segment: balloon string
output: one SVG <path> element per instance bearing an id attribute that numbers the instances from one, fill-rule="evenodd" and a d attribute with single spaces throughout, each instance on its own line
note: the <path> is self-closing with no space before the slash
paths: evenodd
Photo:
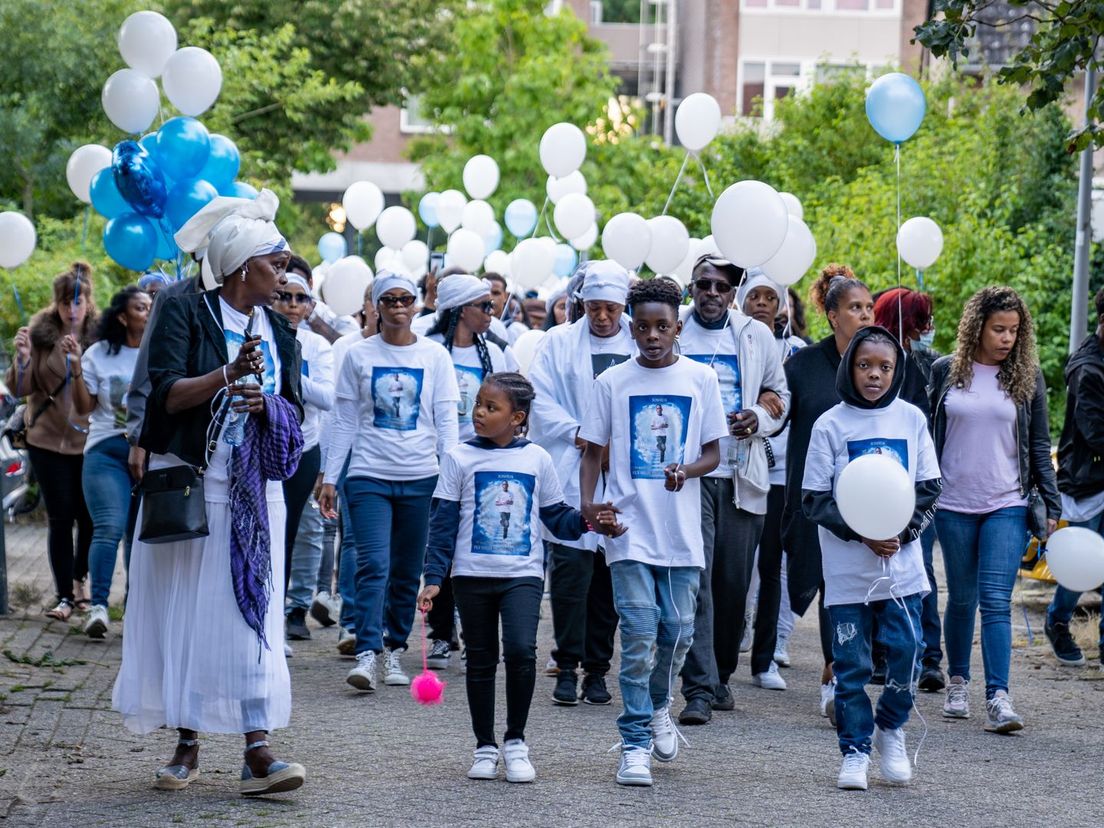
<path id="1" fill-rule="evenodd" d="M 543 204 L 536 223 L 532 232 L 526 237 L 536 237 L 536 234 L 545 215 L 547 206 L 549 202 L 549 198 L 547 196 Z"/>
<path id="2" fill-rule="evenodd" d="M 897 281 L 898 329 L 898 341 L 904 348 L 903 327 L 903 312 L 902 269 L 900 252 L 898 248 L 897 253 Z M 898 235 L 901 228 L 901 170 L 900 143 L 895 145 L 896 186 L 896 225 Z"/>
<path id="3" fill-rule="evenodd" d="M 357 252 L 358 256 L 362 256 L 362 248 L 363 244 L 362 239 L 362 233 L 358 231 L 357 236 Z"/>
<path id="4" fill-rule="evenodd" d="M 710 197 L 710 199 L 715 201 L 715 196 L 710 184 L 708 172 L 699 154 L 693 154 L 703 174 L 705 186 Z"/>
<path id="5" fill-rule="evenodd" d="M 86 207 L 84 212 L 83 225 L 81 241 L 81 253 L 84 254 L 86 246 L 89 224 L 91 205 Z"/>
<path id="6" fill-rule="evenodd" d="M 9 270 L 9 276 L 11 279 L 11 286 L 20 317 L 22 325 L 26 325 L 28 317 L 23 304 L 20 293 L 14 279 Z"/>
<path id="7" fill-rule="evenodd" d="M 671 189 L 664 206 L 661 215 L 666 215 L 678 186 L 682 178 L 690 158 L 691 153 L 687 151 L 674 183 Z"/>
<path id="8" fill-rule="evenodd" d="M 546 216 L 545 219 L 545 224 L 550 236 L 555 242 L 559 243 L 563 243 L 564 240 L 559 238 L 553 228 L 552 224 L 552 220 Z"/>
<path id="9" fill-rule="evenodd" d="M 919 291 L 922 292 L 924 291 L 924 279 L 923 270 L 918 268 L 916 271 L 916 277 Z"/>

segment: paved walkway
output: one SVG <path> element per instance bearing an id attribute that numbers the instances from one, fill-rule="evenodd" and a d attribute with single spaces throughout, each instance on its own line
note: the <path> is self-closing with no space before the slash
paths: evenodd
<path id="1" fill-rule="evenodd" d="M 819 668 L 815 620 L 802 619 L 791 645 L 794 667 L 783 671 L 791 689 L 775 693 L 750 686 L 745 665 L 732 682 L 737 711 L 717 714 L 712 725 L 685 729 L 689 744 L 672 765 L 657 767 L 653 789 L 624 789 L 614 784 L 617 702 L 608 708 L 560 708 L 550 704 L 551 679 L 539 677 L 528 733 L 539 780 L 528 786 L 469 781 L 464 777 L 473 747 L 460 672 L 451 667 L 445 705 L 433 709 L 415 706 L 405 688 L 383 688 L 373 696 L 357 696 L 343 682 L 350 662 L 336 656 L 334 630 L 316 631 L 313 641 L 297 644 L 291 668 L 296 703 L 291 728 L 276 735 L 279 754 L 305 763 L 309 782 L 300 792 L 257 802 L 237 796 L 240 739 L 225 736 L 203 739 L 201 778 L 184 793 L 164 793 L 151 789 L 152 773 L 171 752 L 172 734 L 137 737 L 124 729 L 109 703 L 120 654 L 118 625 L 106 642 L 89 642 L 75 627 L 45 620 L 40 611 L 51 595 L 42 527 L 7 526 L 13 598 L 40 597 L 0 620 L 0 819 L 4 825 L 159 826 L 178 824 L 230 826 L 463 825 L 839 825 L 990 825 L 1095 824 L 1104 812 L 1100 781 L 1104 750 L 1104 671 L 1058 669 L 1041 639 L 1028 646 L 1019 607 L 1012 680 L 1017 706 L 1029 725 L 1020 735 L 1001 737 L 983 732 L 979 714 L 969 721 L 947 721 L 939 715 L 941 696 L 922 695 L 918 706 L 928 725 L 914 784 L 902 790 L 875 781 L 868 793 L 836 791 L 838 760 L 833 730 L 816 712 Z M 1036 590 L 1027 600 L 1032 625 L 1040 631 L 1043 595 Z M 909 725 L 910 749 L 917 746 L 924 727 L 917 717 Z M 541 663 L 550 649 L 550 623 L 541 624 Z M 982 704 L 980 685 L 971 694 L 975 712 Z"/>

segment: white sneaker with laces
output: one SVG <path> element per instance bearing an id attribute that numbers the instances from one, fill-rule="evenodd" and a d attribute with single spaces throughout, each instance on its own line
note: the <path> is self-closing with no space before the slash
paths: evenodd
<path id="1" fill-rule="evenodd" d="M 1009 733 L 1022 730 L 1024 726 L 1023 719 L 1015 711 L 1012 705 L 1011 700 L 1006 691 L 998 689 L 993 697 L 986 702 L 987 719 L 984 727 L 985 731 L 1000 733 Z"/>
<path id="2" fill-rule="evenodd" d="M 310 608 L 310 616 L 323 626 L 330 626 L 336 623 L 340 616 L 342 600 L 339 594 L 333 594 L 326 591 L 319 591 L 315 597 Z"/>
<path id="3" fill-rule="evenodd" d="M 284 643 L 284 652 L 285 658 L 290 658 L 294 655 L 292 646 L 286 641 Z"/>
<path id="4" fill-rule="evenodd" d="M 672 762 L 678 754 L 678 744 L 679 734 L 671 718 L 669 704 L 653 712 L 650 723 L 653 739 L 652 753 L 659 762 Z"/>
<path id="5" fill-rule="evenodd" d="M 374 692 L 376 688 L 376 670 L 377 654 L 371 650 L 357 655 L 357 664 L 347 675 L 347 683 L 361 692 Z"/>
<path id="6" fill-rule="evenodd" d="M 874 749 L 878 751 L 880 756 L 880 765 L 882 777 L 887 781 L 896 784 L 906 784 L 912 780 L 912 767 L 907 753 L 905 731 L 900 728 L 888 730 L 884 730 L 876 726 L 874 730 L 872 741 Z"/>
<path id="7" fill-rule="evenodd" d="M 355 632 L 349 630 L 344 627 L 340 627 L 338 637 L 337 649 L 340 654 L 344 656 L 351 656 L 355 655 L 356 641 L 357 641 Z"/>
<path id="8" fill-rule="evenodd" d="M 837 782 L 837 788 L 847 790 L 868 790 L 868 769 L 870 761 L 869 755 L 858 751 L 853 751 L 844 756 Z"/>
<path id="9" fill-rule="evenodd" d="M 775 650 L 773 656 L 773 661 L 781 667 L 790 667 L 791 663 L 790 657 L 788 651 L 788 635 L 779 634 L 777 637 Z"/>
<path id="10" fill-rule="evenodd" d="M 473 756 L 473 763 L 467 775 L 469 779 L 482 780 L 491 780 L 496 779 L 498 774 L 497 769 L 499 758 L 499 751 L 497 747 L 491 746 L 483 746 L 475 749 Z"/>
<path id="11" fill-rule="evenodd" d="M 84 633 L 89 637 L 95 639 L 103 639 L 109 628 L 109 622 L 108 607 L 101 605 L 93 605 L 83 628 Z"/>
<path id="12" fill-rule="evenodd" d="M 529 748 L 523 740 L 515 739 L 504 742 L 503 754 L 506 768 L 506 781 L 514 783 L 525 783 L 532 782 L 536 776 L 535 770 L 529 758 Z"/>
<path id="13" fill-rule="evenodd" d="M 400 657 L 403 650 L 395 650 L 385 649 L 385 676 L 384 681 L 385 685 L 394 686 L 406 686 L 410 684 L 410 679 L 403 670 L 400 661 Z"/>
<path id="14" fill-rule="evenodd" d="M 820 715 L 829 719 L 832 724 L 835 725 L 835 700 L 834 698 L 837 681 L 834 676 L 830 682 L 821 685 L 820 694 Z"/>
<path id="15" fill-rule="evenodd" d="M 626 745 L 622 745 L 620 762 L 616 775 L 616 783 L 627 786 L 652 786 L 653 782 L 650 768 L 651 752 L 646 748 Z"/>
<path id="16" fill-rule="evenodd" d="M 959 676 L 952 676 L 947 684 L 945 701 L 943 707 L 943 716 L 949 718 L 955 718 L 966 719 L 970 717 L 968 689 L 969 683 Z"/>
<path id="17" fill-rule="evenodd" d="M 777 690 L 786 690 L 788 685 L 779 673 L 777 664 L 772 661 L 767 671 L 753 675 L 752 680 L 753 685 L 766 689 Z"/>

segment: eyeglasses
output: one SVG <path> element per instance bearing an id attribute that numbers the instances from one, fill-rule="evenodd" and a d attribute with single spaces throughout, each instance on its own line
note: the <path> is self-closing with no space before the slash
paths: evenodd
<path id="1" fill-rule="evenodd" d="M 494 310 L 494 303 L 491 301 L 485 301 L 481 302 L 474 302 L 466 305 L 463 307 L 469 307 L 477 309 L 483 313 L 488 314 L 493 314 Z"/>
<path id="2" fill-rule="evenodd" d="M 700 278 L 693 283 L 696 288 L 703 292 L 708 292 L 712 289 L 719 294 L 725 294 L 730 293 L 733 289 L 732 284 L 726 280 L 713 280 L 705 278 Z"/>
<path id="3" fill-rule="evenodd" d="M 303 293 L 281 292 L 277 292 L 276 296 L 279 302 L 290 304 L 309 304 L 313 301 L 310 295 Z"/>
<path id="4" fill-rule="evenodd" d="M 385 295 L 380 297 L 379 302 L 391 308 L 398 307 L 409 307 L 414 303 L 415 297 L 410 294 L 404 294 L 400 295 Z"/>

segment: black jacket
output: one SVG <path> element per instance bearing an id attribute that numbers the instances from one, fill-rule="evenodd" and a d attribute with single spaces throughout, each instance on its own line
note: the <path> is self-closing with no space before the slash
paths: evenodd
<path id="1" fill-rule="evenodd" d="M 1032 489 L 1036 488 L 1046 508 L 1047 517 L 1057 521 L 1061 514 L 1061 503 L 1052 462 L 1045 383 L 1041 371 L 1037 367 L 1035 392 L 1030 400 L 1017 405 L 1017 424 L 1019 455 L 1019 483 L 1021 496 L 1027 498 Z M 945 400 L 950 387 L 949 377 L 953 354 L 939 359 L 932 365 L 932 383 L 929 389 L 931 408 L 930 419 L 937 456 L 941 462 L 946 436 L 946 421 Z"/>
<path id="2" fill-rule="evenodd" d="M 1065 370 L 1067 389 L 1067 403 L 1062 433 L 1059 441 L 1057 483 L 1060 491 L 1075 499 L 1083 499 L 1104 491 L 1104 354 L 1098 336 L 1094 333 L 1084 340 L 1076 352 L 1070 357 Z"/>
<path id="3" fill-rule="evenodd" d="M 212 419 L 210 400 L 175 414 L 168 413 L 166 405 L 170 389 L 180 379 L 199 377 L 218 369 L 229 362 L 223 331 L 218 289 L 209 292 L 172 296 L 166 301 L 157 316 L 149 342 L 149 373 L 151 388 L 139 444 L 149 452 L 161 454 L 172 453 L 185 462 L 197 466 L 206 466 L 207 431 Z M 300 347 L 293 330 L 283 317 L 265 308 L 265 312 L 273 331 L 281 367 L 281 395 L 295 406 L 302 418 L 300 383 L 301 372 Z"/>

